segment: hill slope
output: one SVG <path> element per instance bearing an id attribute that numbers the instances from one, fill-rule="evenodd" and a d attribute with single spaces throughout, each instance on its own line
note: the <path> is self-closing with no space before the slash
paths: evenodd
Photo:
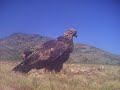
<path id="1" fill-rule="evenodd" d="M 15 33 L 3 39 L 0 39 L 0 60 L 21 60 L 22 58 L 21 59 L 21 54 L 24 50 L 29 49 L 31 49 L 37 45 L 40 45 L 45 42 L 49 40 L 51 40 L 51 38 L 45 37 L 39 35 L 29 34 L 17 33 Z M 105 51 L 99 49 L 95 47 L 83 44 L 82 44 L 78 43 L 80 44 L 75 44 L 75 47 L 73 53 L 71 55 L 69 62 L 80 63 L 88 63 L 105 64 L 120 64 L 120 56 L 118 55 L 114 55 Z"/>

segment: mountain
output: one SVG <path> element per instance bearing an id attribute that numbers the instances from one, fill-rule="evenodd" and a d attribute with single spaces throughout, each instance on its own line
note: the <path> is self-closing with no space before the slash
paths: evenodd
<path id="1" fill-rule="evenodd" d="M 41 36 L 39 35 L 26 34 L 20 33 L 15 33 L 1 40 L 0 41 L 0 60 L 19 60 L 23 59 L 21 57 L 21 53 L 25 50 L 30 49 L 35 46 L 38 45 L 40 45 L 46 41 L 50 40 L 50 38 Z"/>
<path id="2" fill-rule="evenodd" d="M 84 44 L 75 44 L 75 47 L 71 57 L 73 60 L 72 61 L 79 63 L 84 63 L 99 64 L 120 64 L 120 55 L 115 55 L 100 49 L 93 46 L 88 45 Z"/>
<path id="3" fill-rule="evenodd" d="M 5 38 L 1 39 L 0 40 L 0 60 L 22 60 L 21 53 L 25 50 L 29 50 L 27 49 L 34 50 L 34 47 L 40 45 L 45 42 L 52 39 L 52 38 L 40 36 L 41 35 L 29 34 L 19 33 L 15 33 Z M 93 63 L 98 64 L 111 64 L 115 65 L 120 64 L 120 55 L 115 55 L 100 49 L 89 45 L 78 43 L 76 44 L 75 45 L 74 50 L 70 57 L 70 60 L 69 58 L 68 62 L 77 63 L 88 63 L 95 64 Z"/>

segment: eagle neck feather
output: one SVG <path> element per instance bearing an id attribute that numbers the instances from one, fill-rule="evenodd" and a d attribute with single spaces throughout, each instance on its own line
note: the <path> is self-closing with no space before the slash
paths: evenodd
<path id="1" fill-rule="evenodd" d="M 73 42 L 73 38 L 71 37 L 61 36 L 57 38 L 57 40 L 62 42 L 69 43 Z"/>

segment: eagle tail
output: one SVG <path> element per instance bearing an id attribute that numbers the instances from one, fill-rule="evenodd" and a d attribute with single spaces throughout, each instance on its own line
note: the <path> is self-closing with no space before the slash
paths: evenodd
<path id="1" fill-rule="evenodd" d="M 31 67 L 25 66 L 23 62 L 21 63 L 12 69 L 12 71 L 18 72 L 27 73 L 31 70 Z"/>

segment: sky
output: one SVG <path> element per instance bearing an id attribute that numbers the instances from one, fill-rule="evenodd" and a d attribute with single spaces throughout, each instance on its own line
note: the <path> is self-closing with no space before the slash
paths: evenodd
<path id="1" fill-rule="evenodd" d="M 58 36 L 63 34 L 64 31 L 70 28 L 75 28 L 78 32 L 78 37 L 73 39 L 75 42 L 80 43 L 87 44 L 102 49 L 111 53 L 120 55 L 120 0 L 0 0 L 0 38 L 3 38 L 9 36 L 10 34 L 19 32 L 24 33 L 33 34 L 37 34 L 54 38 L 58 37 Z"/>

